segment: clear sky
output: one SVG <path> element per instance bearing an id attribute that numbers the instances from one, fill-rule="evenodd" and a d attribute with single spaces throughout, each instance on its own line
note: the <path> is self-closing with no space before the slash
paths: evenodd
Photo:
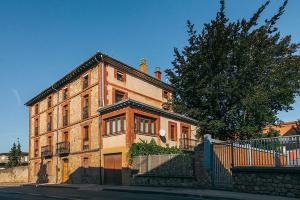
<path id="1" fill-rule="evenodd" d="M 25 152 L 28 148 L 28 110 L 23 104 L 28 100 L 60 78 L 79 64 L 99 50 L 132 66 L 137 67 L 141 58 L 145 57 L 148 62 L 151 74 L 153 74 L 155 66 L 160 66 L 163 70 L 171 66 L 174 47 L 182 48 L 186 43 L 187 36 L 186 31 L 186 22 L 189 18 L 196 26 L 198 30 L 202 28 L 203 24 L 213 18 L 219 7 L 219 0 L 129 0 L 125 1 L 109 0 L 105 1 L 95 0 L 53 0 L 49 1 L 31 0 L 0 0 L 0 67 L 1 71 L 0 86 L 1 93 L 0 116 L 0 152 L 8 151 L 12 143 L 19 138 Z M 291 34 L 293 41 L 300 41 L 300 0 L 290 0 L 287 11 L 279 22 L 279 27 L 282 34 Z M 263 0 L 226 0 L 226 11 L 229 17 L 234 20 L 243 17 L 249 18 L 259 5 L 263 3 Z M 278 116 L 283 120 L 294 120 L 299 118 L 300 104 L 300 99 L 296 99 L 295 110 L 288 113 L 282 113 Z M 274 0 L 266 11 L 264 16 L 270 16 L 282 1 Z"/>

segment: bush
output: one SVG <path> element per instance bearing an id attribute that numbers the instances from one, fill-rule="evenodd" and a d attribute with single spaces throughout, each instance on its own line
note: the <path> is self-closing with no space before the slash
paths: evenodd
<path id="1" fill-rule="evenodd" d="M 136 156 L 156 155 L 165 154 L 182 154 L 182 151 L 179 149 L 175 147 L 164 147 L 157 145 L 155 141 L 152 139 L 148 144 L 146 141 L 142 141 L 139 143 L 133 143 L 129 151 L 129 162 L 132 163 L 132 158 Z"/>

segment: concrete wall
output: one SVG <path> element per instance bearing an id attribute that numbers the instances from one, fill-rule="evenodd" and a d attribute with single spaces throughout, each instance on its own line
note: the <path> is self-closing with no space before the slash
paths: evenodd
<path id="1" fill-rule="evenodd" d="M 261 167 L 239 167 L 233 169 L 233 186 L 235 191 L 244 192 L 264 194 L 276 195 L 292 197 L 296 197 L 300 198 L 300 168 L 283 168 Z"/>
<path id="2" fill-rule="evenodd" d="M 21 167 L 7 168 L 9 169 L 0 170 L 0 183 L 27 183 L 28 181 L 28 166 L 19 166 Z"/>

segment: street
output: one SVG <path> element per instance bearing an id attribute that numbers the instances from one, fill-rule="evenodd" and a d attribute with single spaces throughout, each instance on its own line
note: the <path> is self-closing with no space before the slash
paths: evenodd
<path id="1" fill-rule="evenodd" d="M 60 199 L 71 200 L 80 200 L 84 199 L 95 200 L 139 200 L 141 199 L 146 200 L 193 200 L 195 199 L 200 200 L 213 200 L 213 198 L 186 197 L 182 196 L 175 196 L 160 194 L 153 194 L 131 193 L 126 192 L 104 191 L 93 191 L 81 190 L 68 188 L 32 187 L 0 187 L 0 199 L 11 200 L 21 199 L 24 200 L 36 200 L 40 199 L 47 200 Z"/>

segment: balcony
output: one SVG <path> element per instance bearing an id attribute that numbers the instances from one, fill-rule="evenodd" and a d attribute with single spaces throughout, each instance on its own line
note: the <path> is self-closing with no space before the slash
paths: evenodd
<path id="1" fill-rule="evenodd" d="M 39 132 L 38 134 L 38 127 L 35 127 L 34 131 L 35 130 L 34 132 L 35 136 L 38 136 Z"/>
<path id="2" fill-rule="evenodd" d="M 53 147 L 50 145 L 46 145 L 48 146 L 43 146 L 41 149 L 41 156 L 44 157 L 52 157 L 53 153 Z"/>
<path id="3" fill-rule="evenodd" d="M 70 142 L 66 141 L 58 143 L 57 144 L 57 154 L 61 156 L 65 155 L 70 153 Z"/>
<path id="4" fill-rule="evenodd" d="M 68 116 L 66 115 L 64 116 L 63 117 L 63 125 L 64 127 L 68 126 Z"/>
<path id="5" fill-rule="evenodd" d="M 84 140 L 83 143 L 83 149 L 84 151 L 89 150 L 89 141 L 88 140 Z"/>
<path id="6" fill-rule="evenodd" d="M 83 119 L 87 119 L 89 116 L 89 111 L 88 106 L 85 106 L 83 109 Z"/>
<path id="7" fill-rule="evenodd" d="M 180 138 L 179 141 L 180 143 L 179 148 L 186 151 L 194 151 L 194 149 L 199 143 L 200 145 L 200 140 L 191 139 L 187 138 Z"/>
<path id="8" fill-rule="evenodd" d="M 52 124 L 53 123 L 49 122 L 47 124 L 47 131 L 52 131 Z"/>

